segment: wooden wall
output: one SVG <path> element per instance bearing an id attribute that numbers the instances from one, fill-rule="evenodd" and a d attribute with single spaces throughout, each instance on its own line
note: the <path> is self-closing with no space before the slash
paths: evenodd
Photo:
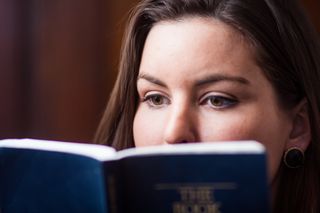
<path id="1" fill-rule="evenodd" d="M 314 25 L 317 29 L 320 34 L 320 1 L 318 0 L 301 0 L 302 3 L 305 8 L 306 12 L 307 12 L 310 19 L 312 21 Z"/>
<path id="2" fill-rule="evenodd" d="M 27 137 L 90 142 L 104 109 L 109 94 L 115 79 L 122 33 L 127 14 L 134 1 L 76 0 L 78 1 L 66 0 L 45 1 L 41 0 L 1 0 L 0 5 L 0 102 L 0 138 L 19 137 Z"/>
<path id="3" fill-rule="evenodd" d="M 117 1 L 95 0 L 56 0 L 52 1 L 38 0 L 0 0 L 0 7 L 0 138 L 27 137 L 61 140 L 90 142 L 103 111 L 115 79 L 123 27 L 129 10 L 138 0 L 123 0 Z M 320 4 L 318 0 L 303 0 L 308 12 L 320 33 L 320 17 L 318 13 L 320 9 Z"/>

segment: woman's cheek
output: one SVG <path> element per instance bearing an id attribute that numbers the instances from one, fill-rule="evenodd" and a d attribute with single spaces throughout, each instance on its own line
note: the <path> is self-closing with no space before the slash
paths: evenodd
<path id="1" fill-rule="evenodd" d="M 165 117 L 162 112 L 156 111 L 158 110 L 142 109 L 138 109 L 135 116 L 133 126 L 133 130 L 134 136 L 135 146 L 145 146 L 158 145 L 162 144 L 162 137 L 165 121 Z"/>
<path id="2" fill-rule="evenodd" d="M 253 123 L 251 119 L 247 116 L 242 116 L 242 114 L 226 113 L 221 113 L 217 113 L 203 116 L 199 124 L 199 129 L 200 137 L 202 141 L 213 141 L 240 140 L 244 140 L 253 139 L 256 131 L 256 122 Z"/>

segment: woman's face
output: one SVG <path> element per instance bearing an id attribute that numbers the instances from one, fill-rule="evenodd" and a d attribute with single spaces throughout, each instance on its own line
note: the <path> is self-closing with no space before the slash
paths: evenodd
<path id="1" fill-rule="evenodd" d="M 254 60 L 254 48 L 234 29 L 216 20 L 207 18 L 187 18 L 179 21 L 160 22 L 153 27 L 148 36 L 144 48 L 137 83 L 137 88 L 140 101 L 134 120 L 133 129 L 135 146 L 144 146 L 190 142 L 204 142 L 238 140 L 256 140 L 264 144 L 269 156 L 269 174 L 272 181 L 277 170 L 292 127 L 288 113 L 283 110 L 278 103 L 274 89 Z"/>

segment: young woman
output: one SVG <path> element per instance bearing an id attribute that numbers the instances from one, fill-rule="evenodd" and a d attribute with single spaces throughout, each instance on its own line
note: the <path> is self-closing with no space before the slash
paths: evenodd
<path id="1" fill-rule="evenodd" d="M 145 0 L 139 4 L 133 12 L 126 34 L 122 51 L 119 75 L 104 116 L 96 135 L 96 142 L 111 145 L 118 149 L 139 146 L 158 145 L 168 143 L 239 140 L 254 139 L 265 145 L 268 156 L 270 184 L 273 192 L 273 212 L 297 212 L 301 213 L 312 212 L 319 212 L 320 166 L 319 133 L 320 83 L 319 47 L 314 33 L 295 0 L 290 1 L 284 0 Z"/>

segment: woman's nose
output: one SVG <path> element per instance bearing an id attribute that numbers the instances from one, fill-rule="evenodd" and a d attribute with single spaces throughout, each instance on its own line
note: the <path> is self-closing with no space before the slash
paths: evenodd
<path id="1" fill-rule="evenodd" d="M 196 142 L 197 138 L 196 123 L 196 119 L 194 115 L 189 108 L 185 107 L 183 108 L 179 108 L 178 106 L 178 109 L 174 110 L 170 113 L 169 119 L 164 131 L 164 142 L 169 144 L 182 143 L 192 142 Z"/>

